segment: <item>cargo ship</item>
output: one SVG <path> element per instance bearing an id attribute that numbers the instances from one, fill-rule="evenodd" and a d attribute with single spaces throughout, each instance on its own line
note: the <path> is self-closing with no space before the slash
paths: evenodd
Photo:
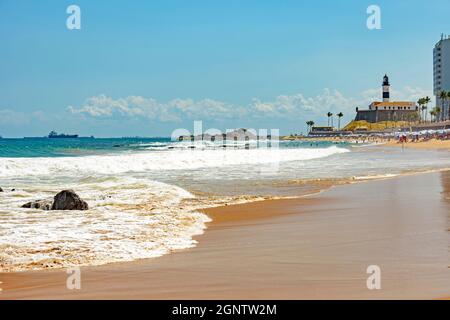
<path id="1" fill-rule="evenodd" d="M 58 132 L 52 131 L 51 131 L 48 136 L 48 138 L 78 138 L 78 135 L 77 134 L 73 135 L 61 134 L 56 133 Z"/>

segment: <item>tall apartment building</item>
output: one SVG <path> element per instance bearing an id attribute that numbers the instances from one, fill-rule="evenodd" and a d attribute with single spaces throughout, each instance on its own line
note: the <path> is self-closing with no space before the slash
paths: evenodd
<path id="1" fill-rule="evenodd" d="M 441 91 L 450 91 L 450 36 L 445 37 L 443 34 L 440 41 L 435 45 L 433 52 L 434 70 L 434 94 L 436 97 L 436 106 L 441 106 L 441 119 L 449 119 L 450 113 L 449 107 L 449 103 L 444 103 L 440 97 Z M 450 99 L 446 100 L 449 101 Z"/>

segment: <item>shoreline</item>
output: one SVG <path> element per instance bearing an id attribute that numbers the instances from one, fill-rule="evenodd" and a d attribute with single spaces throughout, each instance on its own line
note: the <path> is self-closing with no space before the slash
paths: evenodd
<path id="1" fill-rule="evenodd" d="M 235 201 L 218 203 L 211 206 L 200 207 L 192 210 L 206 215 L 209 221 L 205 222 L 205 227 L 203 233 L 195 235 L 191 238 L 195 241 L 196 238 L 201 236 L 211 228 L 211 225 L 221 224 L 230 221 L 271 218 L 273 215 L 262 210 L 258 210 L 258 216 L 249 215 L 248 212 L 240 212 L 239 215 L 233 214 L 221 217 L 214 215 L 214 211 L 229 207 L 233 208 L 248 205 L 259 204 L 263 207 L 268 203 L 276 202 L 293 201 L 317 197 L 336 187 L 357 184 L 394 179 L 405 177 L 445 172 L 450 172 L 450 168 L 439 168 L 433 169 L 410 171 L 393 174 L 366 176 L 356 176 L 344 178 L 319 179 L 303 180 L 292 180 L 288 184 L 300 193 L 298 195 L 262 196 L 242 196 L 235 199 Z M 132 263 L 138 261 L 144 261 L 148 259 L 156 259 L 172 253 L 191 249 L 192 248 L 184 248 L 182 249 L 175 249 L 171 252 L 159 256 L 147 258 L 139 258 L 134 260 L 124 261 L 114 261 L 98 264 L 85 265 L 87 264 L 78 265 L 82 268 L 93 267 L 99 267 L 120 264 Z M 73 267 L 68 265 L 64 266 L 54 267 L 30 269 L 23 269 L 3 271 L 0 270 L 0 274 L 24 273 L 29 272 L 40 272 L 64 270 Z M 310 184 L 314 186 L 306 190 L 302 188 L 298 191 L 294 186 L 301 186 L 305 184 Z"/>
<path id="2" fill-rule="evenodd" d="M 431 150 L 450 151 L 450 140 L 445 140 L 429 139 L 431 140 L 414 142 L 411 141 L 403 144 L 396 141 L 391 141 L 383 144 L 384 146 L 393 147 L 400 147 L 416 149 L 429 150 Z"/>
<path id="3" fill-rule="evenodd" d="M 408 170 L 398 165 L 398 169 L 393 174 L 385 174 L 388 172 L 381 170 L 366 170 L 362 167 L 355 171 L 350 170 L 345 174 L 338 173 L 335 178 L 325 178 L 330 175 L 325 175 L 321 178 L 310 178 L 313 177 L 319 177 L 323 174 L 310 174 L 303 178 L 303 174 L 284 175 L 284 179 L 277 179 L 267 183 L 255 184 L 258 189 L 252 194 L 246 195 L 246 191 L 251 190 L 252 186 L 247 184 L 245 181 L 240 184 L 238 189 L 232 191 L 229 196 L 220 196 L 212 190 L 210 195 L 207 193 L 196 195 L 195 190 L 202 190 L 197 187 L 193 192 L 191 188 L 191 183 L 186 183 L 180 188 L 191 193 L 195 196 L 192 201 L 188 199 L 184 202 L 180 202 L 180 208 L 175 207 L 167 212 L 187 212 L 191 212 L 201 218 L 201 223 L 196 224 L 198 227 L 195 233 L 205 232 L 205 226 L 203 222 L 207 221 L 207 217 L 202 215 L 198 215 L 197 211 L 206 207 L 213 207 L 241 203 L 252 202 L 256 200 L 261 200 L 279 198 L 283 199 L 314 195 L 330 188 L 335 185 L 349 184 L 359 182 L 390 178 L 401 175 L 412 174 L 416 171 L 423 171 L 419 168 Z M 114 241 L 114 229 L 110 236 L 106 237 L 106 241 L 97 242 L 89 241 L 91 250 L 83 250 L 92 256 L 87 258 L 82 251 L 78 256 L 79 248 L 83 248 L 83 244 L 70 246 L 70 242 L 66 246 L 66 242 L 50 244 L 44 243 L 38 247 L 31 245 L 27 246 L 27 251 L 21 249 L 15 250 L 14 241 L 4 241 L 4 244 L 9 243 L 13 245 L 5 251 L 0 260 L 0 270 L 9 272 L 44 269 L 61 268 L 68 267 L 75 264 L 82 266 L 86 266 L 103 265 L 111 263 L 118 263 L 141 259 L 150 258 L 155 255 L 145 254 L 127 254 L 130 250 L 121 256 L 113 256 L 108 253 L 102 257 L 103 252 L 111 251 L 113 250 L 104 250 L 101 252 L 93 250 L 98 245 L 104 247 L 110 245 L 108 237 Z M 355 149 L 357 153 L 370 160 L 370 154 L 393 153 L 403 157 L 401 150 L 389 150 L 389 148 L 379 148 L 376 146 L 366 147 L 362 146 Z M 193 233 L 185 235 L 188 237 L 183 243 L 185 245 L 167 245 L 160 240 L 161 247 L 168 250 L 161 251 L 163 255 L 182 248 L 185 249 L 195 245 L 192 240 Z M 132 238 L 137 234 L 132 232 L 127 234 L 131 241 L 128 247 L 131 251 L 138 250 L 143 253 L 147 247 L 142 247 L 139 241 L 133 241 Z M 151 212 L 158 212 L 153 208 L 159 208 L 157 202 L 155 206 L 150 198 L 147 206 L 147 202 L 138 207 L 145 215 L 147 210 L 151 210 Z M 66 221 L 64 218 L 78 213 L 64 212 L 60 212 L 61 217 L 57 219 L 62 223 Z M 6 213 L 4 220 L 8 225 L 8 210 L 12 207 L 4 205 L 2 212 Z M 91 228 L 90 223 L 84 223 L 79 230 L 80 236 L 85 230 L 84 226 Z M 41 233 L 46 234 L 50 229 L 46 225 L 42 225 Z M 169 236 L 164 238 L 173 238 L 170 225 L 167 228 Z M 416 153 L 422 155 L 425 160 L 429 158 L 426 152 L 418 152 Z M 6 191 L 7 199 L 13 199 L 14 194 Z M 20 236 L 20 224 L 18 229 L 9 229 Z M 115 222 L 114 218 L 109 225 L 105 225 L 108 231 Z M 17 259 L 21 255 L 25 256 L 24 263 Z M 442 165 L 435 167 L 448 167 L 447 162 L 443 162 Z M 128 194 L 128 190 L 124 186 L 122 194 Z M 124 248 L 127 242 L 122 242 L 120 249 Z M 146 194 L 153 191 L 147 188 L 144 192 Z M 443 159 L 447 160 L 449 158 L 444 154 L 442 154 Z M 422 169 L 430 169 L 435 166 L 431 165 Z M 93 222 L 95 227 L 96 219 L 87 219 Z M 323 166 L 326 164 L 327 160 L 321 161 Z M 49 259 L 42 259 L 41 257 L 47 255 Z M 102 234 L 103 230 L 99 229 L 97 233 Z M 179 188 L 174 184 L 172 185 L 174 189 Z M 156 239 L 157 241 L 161 238 L 155 237 L 150 239 Z M 58 234 L 59 230 L 55 229 L 54 232 Z M 148 228 L 148 226 L 143 224 L 143 228 Z M 32 237 L 26 240 L 34 241 Z M 10 256 L 15 260 L 8 260 Z M 120 210 L 123 206 L 117 206 Z M 118 216 L 120 222 L 123 219 Z M 230 184 L 228 188 L 234 187 Z M 424 163 L 420 161 L 420 166 Z M 369 176 L 364 176 L 365 172 Z M 89 234 L 89 232 L 84 232 L 84 234 Z M 83 235 L 79 237 L 83 240 Z M 348 155 L 352 156 L 350 151 Z M 55 216 L 51 215 L 49 219 Z M 73 240 L 78 241 L 75 237 Z M 430 170 L 422 170 L 428 172 Z M 151 218 L 151 215 L 146 214 Z"/>
<path id="4" fill-rule="evenodd" d="M 361 206 L 362 202 L 354 199 L 355 194 L 365 194 L 365 189 L 374 190 L 380 187 L 391 187 L 401 184 L 422 195 L 422 185 L 427 179 L 433 192 L 428 191 L 424 202 L 430 206 L 437 206 L 434 211 L 443 214 L 449 204 L 435 204 L 440 180 L 450 185 L 450 172 L 444 171 L 418 175 L 410 175 L 355 184 L 338 185 L 318 194 L 300 198 L 258 201 L 250 203 L 218 207 L 203 210 L 214 220 L 209 223 L 205 233 L 194 238 L 200 243 L 194 248 L 180 251 L 158 258 L 93 267 L 82 267 L 83 289 L 75 292 L 65 289 L 66 274 L 64 270 L 50 270 L 0 274 L 3 290 L 0 299 L 30 298 L 35 299 L 99 299 L 103 298 L 168 299 L 178 299 L 283 298 L 287 299 L 332 298 L 355 299 L 400 298 L 399 292 L 390 288 L 386 293 L 380 294 L 355 285 L 355 274 L 361 282 L 365 276 L 364 270 L 354 270 L 365 256 L 360 250 L 367 245 L 367 237 L 376 236 L 377 232 L 390 228 L 386 222 L 377 218 L 381 208 L 372 208 L 369 221 L 385 226 L 372 230 L 356 215 L 335 220 L 333 212 L 341 213 L 342 206 L 351 212 L 353 207 Z M 444 283 L 444 287 L 431 294 L 427 282 L 419 281 L 422 289 L 407 294 L 405 298 L 440 298 L 449 296 L 450 283 L 446 283 L 445 277 L 432 284 Z M 409 260 L 406 269 L 420 277 L 424 272 L 429 276 L 436 273 L 436 266 L 421 267 L 420 263 L 414 267 Z M 342 269 L 339 256 L 334 256 L 337 251 L 348 254 L 355 263 L 348 265 L 349 270 Z M 333 229 L 332 222 L 343 228 L 347 223 L 361 239 L 355 242 L 344 228 Z M 377 258 L 389 264 L 388 269 L 402 277 L 391 260 L 380 254 Z M 414 250 L 414 246 L 404 243 L 404 239 L 399 239 L 398 244 L 407 248 L 406 252 Z M 448 224 L 446 220 L 445 234 L 440 234 L 439 239 L 448 239 Z M 324 253 L 311 251 L 317 241 Z M 323 269 L 323 263 L 328 260 L 325 264 L 335 271 L 330 274 Z M 357 250 L 348 252 L 345 243 L 355 246 Z M 298 235 L 294 226 L 300 229 L 306 228 L 303 236 Z M 411 210 L 409 196 L 405 200 L 403 195 L 401 199 Z M 418 219 L 425 219 L 420 211 L 413 214 Z M 383 246 L 368 247 L 376 252 L 382 250 Z M 421 230 L 418 237 L 427 237 L 428 232 Z M 422 252 L 414 252 L 419 255 L 425 254 L 434 248 L 428 248 Z M 450 280 L 447 260 L 445 276 Z M 260 270 L 250 271 L 255 265 L 260 265 Z M 341 280 L 332 277 L 336 270 Z M 397 208 L 405 218 L 409 214 Z M 329 277 L 329 287 L 322 280 Z M 298 271 L 304 271 L 304 277 L 299 277 Z M 333 230 L 333 232 L 323 232 L 322 228 Z M 277 275 L 282 268 L 284 276 Z M 436 235 L 439 231 L 435 229 L 431 234 Z M 448 240 L 444 245 L 447 254 Z M 386 242 L 381 236 L 377 241 Z M 315 228 L 309 228 L 307 224 L 313 224 Z M 340 281 L 344 281 L 345 286 L 341 287 Z M 301 261 L 304 256 L 309 262 Z M 118 287 L 120 292 L 111 290 Z M 298 242 L 294 241 L 298 237 L 302 239 Z M 417 262 L 412 254 L 412 262 Z M 264 282 L 271 287 L 266 289 Z M 293 287 L 291 282 L 299 284 Z"/>
<path id="5" fill-rule="evenodd" d="M 315 141 L 328 142 L 337 143 L 335 144 L 344 143 L 369 143 L 369 145 L 381 146 L 396 147 L 402 147 L 402 143 L 401 143 L 396 139 L 392 137 L 387 138 L 377 137 L 311 137 L 309 138 L 299 138 L 292 140 L 285 140 L 288 141 L 292 141 L 311 142 Z M 410 148 L 426 150 L 443 150 L 450 151 L 450 140 L 441 140 L 433 138 L 428 140 L 410 141 L 403 144 L 403 148 Z"/>

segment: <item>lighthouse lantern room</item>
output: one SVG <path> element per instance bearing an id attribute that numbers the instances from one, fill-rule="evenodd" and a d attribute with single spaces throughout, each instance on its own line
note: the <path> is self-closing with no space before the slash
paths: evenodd
<path id="1" fill-rule="evenodd" d="M 390 91 L 389 93 L 390 88 L 389 79 L 387 75 L 385 74 L 384 78 L 383 76 L 383 81 L 382 88 L 383 92 L 382 96 L 383 98 L 383 102 L 389 102 L 390 100 Z"/>

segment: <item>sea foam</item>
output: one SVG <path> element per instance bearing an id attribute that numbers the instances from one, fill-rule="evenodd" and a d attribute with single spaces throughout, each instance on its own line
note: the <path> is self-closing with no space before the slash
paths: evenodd
<path id="1" fill-rule="evenodd" d="M 213 201 L 197 200 L 193 194 L 176 185 L 176 180 L 169 184 L 156 181 L 158 176 L 162 178 L 168 172 L 179 171 L 182 178 L 184 172 L 202 168 L 237 168 L 241 165 L 262 165 L 276 162 L 303 161 L 321 158 L 340 153 L 348 152 L 349 150 L 333 146 L 328 148 L 282 149 L 235 149 L 228 150 L 214 149 L 192 150 L 182 147 L 174 150 L 125 152 L 118 154 L 52 158 L 3 158 L 0 162 L 0 184 L 17 190 L 11 191 L 8 187 L 0 196 L 0 272 L 88 265 L 99 265 L 107 263 L 157 257 L 170 252 L 195 246 L 196 242 L 193 237 L 202 233 L 210 219 L 197 209 L 214 205 Z M 32 200 L 52 198 L 59 190 L 73 188 L 90 206 L 89 211 L 44 211 L 21 208 L 22 204 Z"/>
<path id="2" fill-rule="evenodd" d="M 350 152 L 346 149 L 333 146 L 326 148 L 273 149 L 255 149 L 245 150 L 241 149 L 217 150 L 188 150 L 182 149 L 157 152 L 153 151 L 128 153 L 115 155 L 101 155 L 77 157 L 43 158 L 2 158 L 0 165 L 0 178 L 27 175 L 55 175 L 100 174 L 118 174 L 128 172 L 141 172 L 165 170 L 188 170 L 202 168 L 234 166 L 252 164 L 256 165 L 292 161 L 305 161 L 330 156 L 334 154 Z"/>
<path id="3" fill-rule="evenodd" d="M 194 198 L 192 194 L 178 187 L 154 181 L 119 178 L 98 182 L 79 183 L 75 185 L 54 183 L 36 185 L 32 187 L 4 193 L 0 205 L 0 271 L 14 271 L 83 265 L 98 265 L 107 263 L 155 257 L 180 249 L 192 247 L 196 243 L 191 237 L 203 233 L 208 217 L 188 206 L 183 206 L 183 200 Z M 78 194 L 90 204 L 90 211 L 44 211 L 20 208 L 20 204 L 33 199 L 51 197 L 55 191 L 64 187 L 76 188 Z"/>

